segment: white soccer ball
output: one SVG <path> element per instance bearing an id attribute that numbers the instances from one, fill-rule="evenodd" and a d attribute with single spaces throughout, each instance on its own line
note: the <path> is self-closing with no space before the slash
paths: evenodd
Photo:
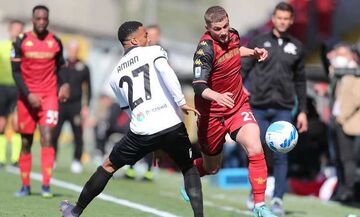
<path id="1" fill-rule="evenodd" d="M 276 121 L 269 126 L 266 132 L 265 137 L 266 143 L 271 150 L 275 152 L 283 153 L 287 153 L 293 149 L 296 145 L 298 140 L 298 133 L 296 128 L 290 123 L 286 121 Z"/>

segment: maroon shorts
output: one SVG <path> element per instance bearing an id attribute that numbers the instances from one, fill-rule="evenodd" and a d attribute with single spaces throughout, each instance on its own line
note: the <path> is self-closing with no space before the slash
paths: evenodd
<path id="1" fill-rule="evenodd" d="M 57 125 L 58 119 L 58 98 L 55 94 L 50 96 L 41 96 L 41 104 L 39 108 L 35 109 L 30 106 L 27 100 L 23 97 L 19 97 L 17 104 L 18 119 L 19 133 L 27 134 L 31 134 L 35 131 L 37 122 L 38 123 L 43 126 L 47 126 L 54 127 Z"/>
<path id="2" fill-rule="evenodd" d="M 225 142 L 225 137 L 227 133 L 231 134 L 233 132 L 239 129 L 243 126 L 250 123 L 257 123 L 253 115 L 250 107 L 248 103 L 245 103 L 239 110 L 232 114 L 228 116 L 220 117 L 200 117 L 197 122 L 198 130 L 198 140 L 201 147 L 202 152 L 207 155 L 215 155 L 219 154 L 222 150 Z"/>

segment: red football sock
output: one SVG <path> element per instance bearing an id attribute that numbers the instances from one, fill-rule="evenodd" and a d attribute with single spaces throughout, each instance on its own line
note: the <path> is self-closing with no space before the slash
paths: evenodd
<path id="1" fill-rule="evenodd" d="M 209 174 L 209 173 L 205 171 L 203 164 L 203 158 L 198 158 L 194 160 L 194 164 L 199 173 L 200 177 L 202 177 Z"/>
<path id="2" fill-rule="evenodd" d="M 43 180 L 42 183 L 45 186 L 49 186 L 52 173 L 53 165 L 54 164 L 55 152 L 53 147 L 42 147 L 41 150 L 41 163 Z"/>
<path id="3" fill-rule="evenodd" d="M 22 181 L 22 185 L 25 186 L 30 186 L 30 174 L 32 162 L 32 154 L 30 153 L 21 153 L 19 159 L 18 164 L 19 162 L 19 167 Z"/>
<path id="4" fill-rule="evenodd" d="M 267 167 L 264 154 L 263 153 L 250 156 L 248 157 L 249 163 L 248 169 L 249 171 L 249 178 L 253 191 L 254 202 L 255 204 L 260 203 L 265 201 L 265 195 L 267 176 Z"/>

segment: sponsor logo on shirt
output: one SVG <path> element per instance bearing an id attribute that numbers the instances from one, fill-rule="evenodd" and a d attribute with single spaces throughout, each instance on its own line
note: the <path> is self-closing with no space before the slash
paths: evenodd
<path id="1" fill-rule="evenodd" d="M 55 54 L 51 52 L 25 52 L 24 56 L 28 58 L 39 59 L 50 59 L 54 58 Z"/>
<path id="2" fill-rule="evenodd" d="M 292 43 L 291 42 L 287 43 L 284 47 L 284 52 L 287 53 L 294 55 L 298 54 L 297 53 L 297 47 Z"/>
<path id="3" fill-rule="evenodd" d="M 239 54 L 240 54 L 239 48 L 235 48 L 231 50 L 226 53 L 219 58 L 218 62 L 220 63 L 228 59 L 230 59 L 235 56 Z"/>

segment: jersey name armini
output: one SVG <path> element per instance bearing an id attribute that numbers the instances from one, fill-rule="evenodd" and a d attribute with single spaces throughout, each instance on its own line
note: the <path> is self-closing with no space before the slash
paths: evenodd
<path id="1" fill-rule="evenodd" d="M 54 58 L 55 54 L 56 53 L 50 52 L 25 52 L 24 56 L 28 58 L 39 59 L 50 59 Z"/>
<path id="2" fill-rule="evenodd" d="M 235 48 L 231 50 L 226 53 L 219 58 L 218 62 L 220 63 L 224 61 L 233 57 L 234 56 L 238 55 L 240 52 L 239 48 Z"/>
<path id="3" fill-rule="evenodd" d="M 117 67 L 117 71 L 119 72 L 124 69 L 130 66 L 131 65 L 132 65 L 139 61 L 139 57 L 137 56 L 135 56 L 133 57 L 127 61 L 122 63 Z"/>

